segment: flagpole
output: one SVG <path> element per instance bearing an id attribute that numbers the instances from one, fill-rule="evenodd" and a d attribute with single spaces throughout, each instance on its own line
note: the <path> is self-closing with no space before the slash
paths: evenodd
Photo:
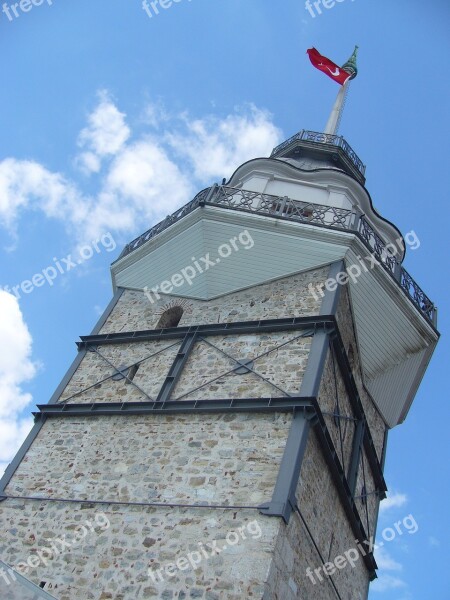
<path id="1" fill-rule="evenodd" d="M 326 126 L 324 133 L 331 135 L 336 135 L 338 131 L 350 85 L 351 80 L 355 78 L 358 72 L 357 63 L 358 46 L 355 46 L 354 52 L 347 62 L 342 66 L 342 70 L 346 71 L 350 76 L 341 87 L 338 94 Z"/>
<path id="2" fill-rule="evenodd" d="M 336 135 L 338 131 L 344 108 L 350 84 L 350 78 L 341 87 L 337 95 L 336 100 L 333 107 L 324 131 L 325 134 Z"/>

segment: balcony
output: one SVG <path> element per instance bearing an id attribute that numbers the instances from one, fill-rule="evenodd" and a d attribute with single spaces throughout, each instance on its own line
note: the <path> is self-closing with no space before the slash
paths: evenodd
<path id="1" fill-rule="evenodd" d="M 193 200 L 137 238 L 126 246 L 119 258 L 126 256 L 187 215 L 202 206 L 211 206 L 257 214 L 310 225 L 355 233 L 378 262 L 397 283 L 403 292 L 425 318 L 436 328 L 437 322 L 437 308 L 392 253 L 364 216 L 355 210 L 339 208 L 294 200 L 287 197 L 281 197 L 217 184 L 200 192 Z"/>
<path id="2" fill-rule="evenodd" d="M 304 154 L 309 157 L 314 156 L 319 159 L 327 158 L 331 160 L 335 165 L 353 177 L 364 186 L 365 182 L 365 166 L 355 152 L 342 136 L 327 134 L 305 130 L 302 130 L 278 146 L 272 151 L 271 158 L 299 158 Z"/>

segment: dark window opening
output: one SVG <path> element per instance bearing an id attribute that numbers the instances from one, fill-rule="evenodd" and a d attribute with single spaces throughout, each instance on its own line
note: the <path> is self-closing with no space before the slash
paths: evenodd
<path id="1" fill-rule="evenodd" d="M 175 306 L 166 310 L 161 316 L 156 326 L 157 330 L 158 329 L 177 327 L 182 317 L 184 310 L 179 306 Z"/>
<path id="2" fill-rule="evenodd" d="M 128 377 L 126 380 L 126 384 L 130 384 L 133 380 L 139 368 L 139 364 L 136 364 L 131 367 L 130 368 L 128 372 Z"/>
<path id="3" fill-rule="evenodd" d="M 139 368 L 139 364 L 136 364 L 130 367 L 124 366 L 120 366 L 117 370 L 112 376 L 112 380 L 117 381 L 121 381 L 125 379 L 127 383 L 131 383 L 135 376 Z"/>

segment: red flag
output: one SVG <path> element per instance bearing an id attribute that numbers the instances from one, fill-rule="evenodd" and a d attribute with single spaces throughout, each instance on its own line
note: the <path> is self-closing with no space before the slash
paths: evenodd
<path id="1" fill-rule="evenodd" d="M 323 72 L 335 81 L 342 85 L 344 85 L 351 76 L 351 73 L 349 73 L 335 64 L 334 62 L 327 58 L 321 55 L 315 48 L 312 48 L 307 50 L 310 60 L 314 67 L 315 67 Z"/>

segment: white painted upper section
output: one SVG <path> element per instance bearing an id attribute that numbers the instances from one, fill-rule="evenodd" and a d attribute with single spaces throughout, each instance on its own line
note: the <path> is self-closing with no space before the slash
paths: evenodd
<path id="1" fill-rule="evenodd" d="M 228 185 L 275 196 L 286 196 L 295 200 L 353 210 L 358 210 L 363 213 L 368 221 L 386 243 L 396 243 L 402 236 L 395 226 L 381 218 L 372 207 L 370 195 L 365 188 L 351 177 L 339 170 L 330 168 L 313 171 L 304 170 L 295 165 L 296 161 L 292 159 L 274 159 L 258 158 L 241 165 L 233 175 Z"/>

